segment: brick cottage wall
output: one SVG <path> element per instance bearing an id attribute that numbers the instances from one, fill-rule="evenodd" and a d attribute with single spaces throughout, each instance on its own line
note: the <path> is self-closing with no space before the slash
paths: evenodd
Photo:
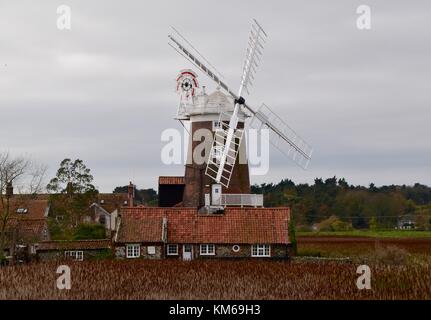
<path id="1" fill-rule="evenodd" d="M 164 250 L 163 246 L 159 244 L 140 244 L 140 258 L 145 259 L 162 259 L 164 255 L 164 253 L 163 255 Z M 126 259 L 126 246 L 125 244 L 123 245 L 119 245 L 115 247 L 115 257 L 119 259 Z M 148 246 L 154 246 L 155 248 L 155 254 L 153 255 L 148 254 Z"/>
<path id="2" fill-rule="evenodd" d="M 255 259 L 251 255 L 251 245 L 247 244 L 239 245 L 240 249 L 237 253 L 233 249 L 234 244 L 224 245 L 215 245 L 216 249 L 215 255 L 200 255 L 200 245 L 195 244 L 193 247 L 193 259 L 209 259 L 232 258 L 250 258 Z M 271 245 L 271 257 L 262 257 L 263 259 L 268 258 L 281 259 L 285 259 L 289 258 L 289 247 L 286 245 Z M 175 259 L 182 259 L 183 245 L 178 245 L 178 255 L 166 256 L 166 258 Z"/>
<path id="3" fill-rule="evenodd" d="M 65 251 L 83 251 L 83 261 L 95 259 L 100 254 L 102 254 L 107 252 L 111 249 L 104 249 L 86 250 L 82 250 L 76 249 L 73 250 L 63 250 L 59 251 L 57 250 L 43 251 L 39 251 L 37 254 L 38 259 L 41 261 L 46 261 L 61 260 L 65 259 Z"/>
<path id="4" fill-rule="evenodd" d="M 237 253 L 233 249 L 233 245 L 216 245 L 216 255 L 212 257 L 236 258 L 246 258 L 251 257 L 251 251 L 252 245 L 239 245 L 240 249 Z M 271 252 L 271 258 L 288 258 L 288 247 L 285 245 L 271 245 L 270 254 Z M 199 256 L 203 258 L 207 256 Z M 198 248 L 199 251 L 199 245 Z"/>

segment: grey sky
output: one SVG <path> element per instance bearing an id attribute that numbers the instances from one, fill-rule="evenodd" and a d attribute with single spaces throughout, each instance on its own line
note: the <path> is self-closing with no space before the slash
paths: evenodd
<path id="1" fill-rule="evenodd" d="M 257 74 L 254 88 L 247 100 L 257 107 L 264 101 L 314 147 L 314 156 L 308 171 L 304 171 L 272 149 L 269 175 L 262 177 L 252 177 L 252 182 L 277 182 L 283 177 L 299 182 L 311 182 L 316 177 L 343 176 L 353 184 L 431 183 L 431 3 L 427 1 L 253 1 L 74 1 L 10 1 L 0 0 L 0 150 L 8 150 L 13 154 L 29 154 L 35 159 L 49 166 L 49 175 L 53 175 L 60 161 L 65 157 L 82 158 L 92 170 L 96 185 L 103 191 L 111 191 L 116 185 L 126 185 L 131 178 L 141 187 L 156 187 L 158 175 L 182 175 L 182 166 L 164 166 L 160 159 L 160 133 L 167 128 L 182 128 L 173 118 L 177 103 L 174 80 L 179 70 L 191 66 L 166 44 L 169 26 L 174 24 L 223 74 L 235 91 L 239 83 L 251 18 L 255 18 L 262 24 L 269 36 L 262 64 Z M 372 30 L 362 32 L 356 28 L 356 8 L 361 4 L 370 4 L 372 12 Z M 62 3 L 72 8 L 72 30 L 62 32 L 56 28 L 57 8 Z M 199 75 L 200 84 L 215 88 L 205 76 Z"/>

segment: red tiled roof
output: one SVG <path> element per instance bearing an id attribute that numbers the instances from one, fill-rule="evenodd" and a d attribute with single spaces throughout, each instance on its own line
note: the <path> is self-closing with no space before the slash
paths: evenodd
<path id="1" fill-rule="evenodd" d="M 140 220 L 139 224 L 144 224 L 154 219 L 161 221 L 163 217 L 167 217 L 167 242 L 172 243 L 198 243 L 227 244 L 248 244 L 261 243 L 284 244 L 289 243 L 288 236 L 288 222 L 290 214 L 290 208 L 226 208 L 224 214 L 203 215 L 198 213 L 196 208 L 126 208 L 122 210 L 122 224 L 119 231 L 121 233 L 121 228 L 127 228 L 127 230 L 131 230 L 130 223 L 139 223 L 135 220 Z M 128 231 L 134 234 L 136 240 L 148 238 L 143 234 L 145 231 L 145 227 L 141 226 L 136 231 Z M 122 240 L 128 240 L 126 237 Z"/>
<path id="2" fill-rule="evenodd" d="M 121 243 L 132 242 L 163 242 L 163 209 L 151 208 L 152 209 L 142 207 L 138 207 L 139 210 L 131 210 L 121 216 L 121 222 L 116 241 Z M 123 209 L 122 212 L 123 212 L 128 209 Z"/>
<path id="3" fill-rule="evenodd" d="M 48 231 L 48 227 L 47 223 L 45 219 L 18 219 L 18 230 L 17 241 L 25 243 L 34 243 L 40 241 L 49 239 Z"/>
<path id="4" fill-rule="evenodd" d="M 160 176 L 159 179 L 159 184 L 171 184 L 178 185 L 185 184 L 185 180 L 184 176 Z"/>
<path id="5" fill-rule="evenodd" d="M 80 250 L 103 249 L 107 249 L 111 247 L 111 240 L 78 240 L 76 241 L 44 241 L 39 243 L 37 249 L 38 251 L 59 250 Z"/>
<path id="6" fill-rule="evenodd" d="M 22 219 L 41 219 L 45 218 L 45 213 L 49 206 L 48 200 L 30 199 L 26 197 L 15 197 L 10 200 L 10 209 L 11 217 Z M 17 212 L 18 209 L 23 210 L 21 214 Z M 2 204 L 0 202 L 0 210 L 3 210 Z M 4 205 L 6 206 L 6 201 Z"/>
<path id="7" fill-rule="evenodd" d="M 97 195 L 97 200 L 99 205 L 104 208 L 107 212 L 111 213 L 115 210 L 128 205 L 128 194 L 126 193 L 101 193 Z"/>

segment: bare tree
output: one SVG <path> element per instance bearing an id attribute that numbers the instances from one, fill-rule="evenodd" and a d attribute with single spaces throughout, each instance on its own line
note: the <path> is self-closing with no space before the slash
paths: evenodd
<path id="1" fill-rule="evenodd" d="M 44 180 L 46 171 L 46 167 L 42 165 L 38 165 L 32 161 L 29 157 L 14 157 L 7 153 L 0 153 L 0 261 L 4 260 L 4 253 L 7 237 L 7 233 L 9 226 L 9 222 L 11 218 L 11 209 L 10 200 L 14 188 L 18 194 L 25 194 L 31 196 L 35 196 L 43 190 Z"/>

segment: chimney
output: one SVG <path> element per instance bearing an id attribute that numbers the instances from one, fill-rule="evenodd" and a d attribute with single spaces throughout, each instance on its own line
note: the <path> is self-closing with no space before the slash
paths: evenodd
<path id="1" fill-rule="evenodd" d="M 133 183 L 131 182 L 129 182 L 128 191 L 128 203 L 129 207 L 133 207 L 134 205 L 134 199 L 135 187 Z"/>
<path id="2" fill-rule="evenodd" d="M 14 193 L 13 188 L 12 182 L 8 182 L 6 186 L 6 197 L 8 198 L 12 197 Z"/>

